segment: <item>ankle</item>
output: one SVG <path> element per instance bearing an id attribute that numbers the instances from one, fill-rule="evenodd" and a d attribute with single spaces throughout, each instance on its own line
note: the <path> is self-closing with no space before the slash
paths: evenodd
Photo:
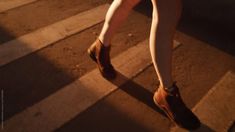
<path id="1" fill-rule="evenodd" d="M 98 37 L 98 39 L 102 46 L 107 47 L 109 47 L 111 45 L 110 42 L 106 41 L 100 37 Z"/>
<path id="2" fill-rule="evenodd" d="M 172 92 L 177 88 L 176 83 L 177 82 L 174 82 L 170 85 L 166 85 L 168 86 L 164 85 L 166 86 L 162 85 L 161 88 L 167 92 L 171 92 L 170 93 Z"/>

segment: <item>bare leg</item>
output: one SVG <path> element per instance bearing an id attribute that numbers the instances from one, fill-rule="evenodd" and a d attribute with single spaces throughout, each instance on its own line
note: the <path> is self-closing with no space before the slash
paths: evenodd
<path id="1" fill-rule="evenodd" d="M 176 26 L 181 12 L 181 4 L 180 0 L 152 0 L 153 10 L 153 14 L 151 30 L 150 41 L 150 50 L 154 66 L 160 81 L 160 86 L 164 88 L 168 88 L 172 86 L 173 85 L 172 72 L 172 56 L 173 38 L 175 31 Z"/>
<path id="2" fill-rule="evenodd" d="M 150 43 L 150 49 L 154 65 L 158 75 L 160 82 L 160 86 L 158 90 L 154 94 L 153 98 L 156 105 L 163 110 L 166 114 L 173 122 L 179 126 L 189 130 L 193 130 L 199 128 L 201 123 L 199 119 L 193 113 L 184 103 L 180 95 L 177 85 L 173 84 L 172 73 L 172 56 L 173 38 L 177 22 L 178 22 L 181 10 L 181 0 L 152 0 L 153 6 L 153 17 L 151 30 Z"/>
<path id="3" fill-rule="evenodd" d="M 139 0 L 114 0 L 106 15 L 106 17 L 104 25 L 100 34 L 98 38 L 88 49 L 88 53 L 91 58 L 97 65 L 102 76 L 107 79 L 114 79 L 116 76 L 116 72 L 111 63 L 110 56 L 110 48 L 111 40 L 114 35 L 116 31 L 123 22 L 127 17 L 133 7 L 141 1 Z"/>
<path id="4" fill-rule="evenodd" d="M 99 40 L 106 46 L 110 45 L 111 41 L 112 38 L 119 27 L 127 17 L 134 6 L 138 4 L 141 1 L 139 0 L 114 0 L 109 9 L 106 15 L 106 17 L 104 25 L 101 32 L 99 36 Z"/>

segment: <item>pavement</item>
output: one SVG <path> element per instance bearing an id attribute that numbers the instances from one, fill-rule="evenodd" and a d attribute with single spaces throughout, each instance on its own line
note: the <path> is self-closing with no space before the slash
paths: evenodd
<path id="1" fill-rule="evenodd" d="M 74 0 L 14 0 L 10 1 L 0 1 L 0 72 L 1 104 L 1 131 L 12 132 L 29 132 L 64 131 L 136 131 L 140 132 L 151 131 L 157 132 L 180 131 L 187 131 L 176 127 L 167 118 L 159 108 L 155 106 L 152 100 L 152 96 L 159 84 L 154 68 L 152 64 L 148 47 L 148 40 L 151 23 L 151 6 L 145 1 L 134 10 L 113 39 L 111 56 L 113 64 L 118 71 L 118 78 L 110 82 L 101 77 L 95 65 L 89 58 L 86 51 L 90 44 L 95 40 L 101 29 L 106 11 L 111 1 L 95 0 L 90 1 Z M 192 109 L 202 122 L 202 127 L 196 131 L 216 131 L 221 132 L 234 131 L 235 111 L 234 92 L 235 84 L 235 75 L 234 40 L 232 36 L 234 17 L 230 14 L 233 1 L 227 0 L 222 2 L 216 1 L 212 3 L 208 1 L 201 2 L 189 1 L 183 1 L 184 7 L 182 18 L 177 29 L 173 51 L 173 75 L 179 86 L 183 98 L 188 107 Z M 218 15 L 212 15 L 213 11 L 217 12 Z"/>

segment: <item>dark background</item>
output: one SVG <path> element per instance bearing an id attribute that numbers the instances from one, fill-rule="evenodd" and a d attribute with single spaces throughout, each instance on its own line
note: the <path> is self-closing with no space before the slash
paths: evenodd
<path id="1" fill-rule="evenodd" d="M 205 42 L 230 54 L 234 56 L 235 56 L 235 46 L 234 42 L 235 28 L 234 23 L 235 25 L 235 1 L 233 0 L 184 0 L 182 1 L 183 5 L 183 10 L 181 19 L 178 26 L 178 30 L 196 38 Z M 136 10 L 141 12 L 151 17 L 151 0 L 144 0 L 143 2 L 136 7 Z"/>

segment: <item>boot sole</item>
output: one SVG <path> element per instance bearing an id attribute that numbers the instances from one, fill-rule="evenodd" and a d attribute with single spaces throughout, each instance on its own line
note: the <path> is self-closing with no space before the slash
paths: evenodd
<path id="1" fill-rule="evenodd" d="M 185 129 L 187 129 L 186 128 L 179 124 L 174 120 L 168 112 L 168 110 L 163 107 L 158 103 L 154 97 L 153 95 L 153 100 L 156 105 L 162 110 L 173 123 L 177 126 Z M 199 128 L 200 126 L 196 128 L 192 128 L 190 129 L 191 128 L 187 128 L 189 130 L 195 130 Z"/>
<path id="2" fill-rule="evenodd" d="M 88 48 L 87 52 L 92 60 L 96 63 L 97 63 L 97 60 L 94 53 L 89 49 Z"/>
<path id="3" fill-rule="evenodd" d="M 153 95 L 153 100 L 156 105 L 164 112 L 167 116 L 175 125 L 179 126 L 170 115 L 165 108 L 161 106 L 161 105 L 157 103 L 156 99 L 155 99 Z"/>

